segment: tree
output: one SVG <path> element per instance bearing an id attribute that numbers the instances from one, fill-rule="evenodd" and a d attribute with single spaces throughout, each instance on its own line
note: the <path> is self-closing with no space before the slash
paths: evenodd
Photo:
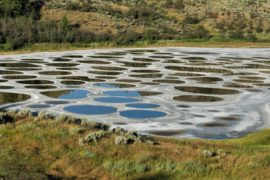
<path id="1" fill-rule="evenodd" d="M 41 8 L 44 4 L 44 0 L 37 0 L 33 1 L 27 0 L 0 0 L 0 17 L 11 17 L 13 18 L 18 16 L 29 15 L 33 14 L 34 17 L 39 17 L 39 12 Z"/>
<path id="2" fill-rule="evenodd" d="M 66 15 L 65 14 L 62 18 L 61 23 L 61 25 L 64 31 L 67 31 L 65 32 L 69 31 L 69 23 L 68 19 Z"/>

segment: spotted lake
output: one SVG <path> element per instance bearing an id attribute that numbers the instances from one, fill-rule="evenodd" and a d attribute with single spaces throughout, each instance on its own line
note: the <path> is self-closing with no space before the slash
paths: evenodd
<path id="1" fill-rule="evenodd" d="M 0 56 L 0 104 L 2 109 L 19 109 L 26 108 L 36 112 L 45 110 L 57 113 L 68 113 L 125 128 L 156 135 L 183 137 L 196 137 L 216 139 L 237 137 L 249 132 L 270 126 L 270 49 L 235 49 L 203 48 L 156 48 L 152 49 L 111 49 L 79 51 L 49 52 L 15 55 L 8 55 Z"/>

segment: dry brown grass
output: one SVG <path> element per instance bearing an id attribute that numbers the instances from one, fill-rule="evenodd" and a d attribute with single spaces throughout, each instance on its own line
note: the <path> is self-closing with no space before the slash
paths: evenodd
<path id="1" fill-rule="evenodd" d="M 79 24 L 81 30 L 87 32 L 91 32 L 100 34 L 108 32 L 113 34 L 117 33 L 117 28 L 120 27 L 124 28 L 128 25 L 123 21 L 119 22 L 115 22 L 113 21 L 107 16 L 106 15 L 94 12 L 89 12 L 69 11 L 61 9 L 53 9 L 43 8 L 41 12 L 41 21 L 46 21 L 50 20 L 59 21 L 66 15 L 70 24 Z"/>
<path id="2" fill-rule="evenodd" d="M 266 130 L 241 139 L 218 141 L 199 140 L 156 138 L 156 145 L 138 142 L 130 145 L 115 145 L 114 140 L 116 135 L 112 134 L 102 139 L 97 143 L 92 143 L 81 146 L 78 145 L 78 139 L 86 135 L 90 130 L 77 134 L 71 133 L 77 125 L 57 123 L 52 121 L 43 121 L 34 122 L 32 118 L 27 118 L 18 123 L 13 126 L 8 124 L 0 126 L 0 132 L 1 136 L 0 143 L 0 176 L 11 179 L 19 176 L 32 179 L 34 178 L 55 177 L 85 179 L 134 179 L 138 178 L 149 179 L 173 179 L 177 178 L 202 179 L 266 179 L 270 177 L 269 170 L 270 172 L 270 131 Z M 221 149 L 227 154 L 222 157 L 203 157 L 202 152 L 207 149 L 213 151 Z"/>

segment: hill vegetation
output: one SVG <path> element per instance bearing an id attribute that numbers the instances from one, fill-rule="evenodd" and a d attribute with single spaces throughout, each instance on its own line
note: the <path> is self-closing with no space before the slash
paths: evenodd
<path id="1" fill-rule="evenodd" d="M 204 40 L 227 41 L 235 40 L 252 41 L 270 41 L 270 0 L 243 0 L 239 1 L 233 0 L 214 0 L 216 1 L 205 0 L 99 0 L 0 0 L 0 49 L 17 49 L 30 44 L 41 43 L 82 43 L 105 42 L 111 42 L 117 45 L 125 45 L 140 41 L 154 42 L 160 40 L 204 41 Z"/>

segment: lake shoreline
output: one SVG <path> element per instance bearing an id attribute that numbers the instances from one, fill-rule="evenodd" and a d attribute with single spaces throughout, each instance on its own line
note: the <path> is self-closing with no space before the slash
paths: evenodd
<path id="1" fill-rule="evenodd" d="M 225 42 L 213 41 L 197 42 L 175 41 L 158 41 L 153 43 L 145 42 L 138 42 L 131 45 L 116 45 L 112 43 L 102 43 L 80 44 L 66 44 L 62 43 L 58 44 L 54 43 L 50 44 L 44 43 L 46 44 L 36 44 L 25 47 L 21 49 L 15 50 L 0 50 L 0 55 L 19 54 L 26 54 L 36 52 L 48 52 L 63 51 L 84 50 L 107 49 L 131 48 L 147 48 L 170 47 L 186 47 L 209 48 L 270 48 L 270 42 L 253 42 L 239 41 Z"/>

